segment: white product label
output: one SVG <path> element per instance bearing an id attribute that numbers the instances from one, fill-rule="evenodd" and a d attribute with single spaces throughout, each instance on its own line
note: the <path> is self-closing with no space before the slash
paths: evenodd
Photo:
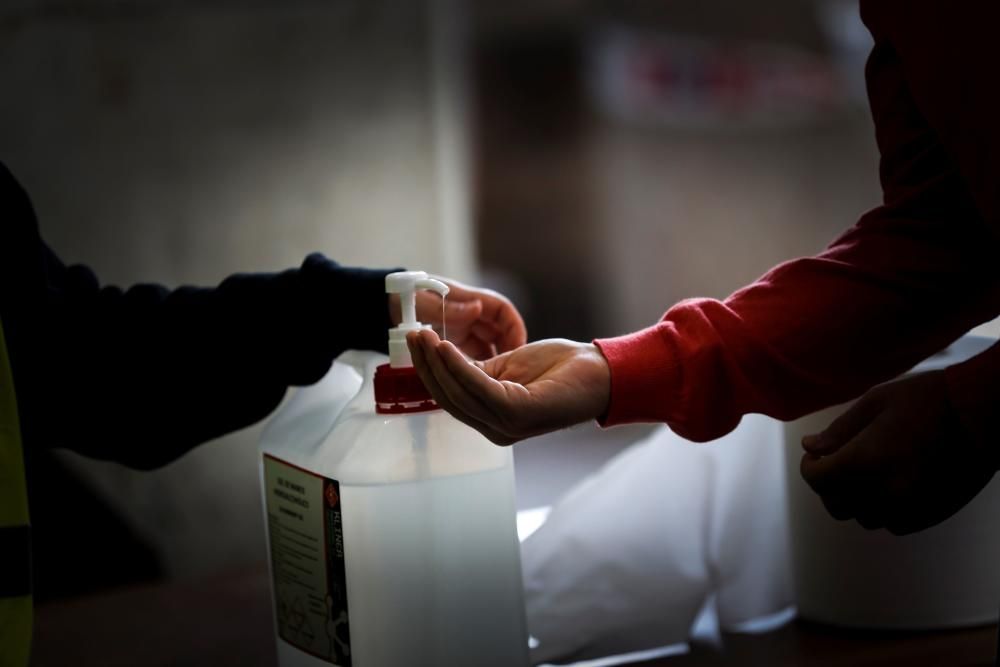
<path id="1" fill-rule="evenodd" d="M 264 467 L 267 518 L 278 632 L 281 639 L 306 652 L 339 667 L 351 667 L 351 659 L 340 491 L 338 482 L 315 474 L 265 454 Z"/>

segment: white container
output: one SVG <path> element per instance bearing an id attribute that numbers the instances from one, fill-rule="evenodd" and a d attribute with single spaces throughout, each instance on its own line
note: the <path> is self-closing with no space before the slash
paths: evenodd
<path id="1" fill-rule="evenodd" d="M 791 554 L 796 601 L 800 617 L 815 621 L 849 627 L 912 630 L 970 626 L 997 622 L 1000 600 L 1000 532 L 995 528 L 1000 511 L 1000 478 L 995 477 L 968 505 L 939 525 L 911 535 L 897 537 L 884 530 L 867 531 L 854 521 L 839 522 L 828 515 L 821 501 L 799 475 L 802 435 L 820 432 L 849 407 L 843 404 L 786 424 L 785 430 Z M 911 373 L 941 369 L 978 354 L 996 341 L 992 339 L 966 336 L 944 352 L 918 365 Z"/>
<path id="2" fill-rule="evenodd" d="M 435 407 L 409 405 L 415 412 L 388 415 L 376 412 L 373 378 L 377 367 L 388 361 L 383 355 L 346 353 L 319 384 L 299 391 L 266 428 L 261 443 L 261 471 L 268 535 L 279 662 L 282 667 L 459 667 L 524 667 L 529 663 L 519 548 L 516 529 L 512 454 Z"/>

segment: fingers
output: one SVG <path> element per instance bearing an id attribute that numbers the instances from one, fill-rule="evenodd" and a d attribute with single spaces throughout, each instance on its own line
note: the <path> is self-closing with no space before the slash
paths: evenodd
<path id="1" fill-rule="evenodd" d="M 452 299 L 447 299 L 444 306 L 445 322 L 448 327 L 453 327 L 458 328 L 474 326 L 477 321 L 482 317 L 483 309 L 483 302 L 478 299 L 466 301 L 459 301 Z"/>
<path id="2" fill-rule="evenodd" d="M 880 511 L 876 510 L 863 513 L 857 517 L 857 521 L 861 526 L 867 530 L 877 530 L 885 527 L 885 522 Z"/>
<path id="3" fill-rule="evenodd" d="M 527 334 L 524 322 L 519 312 L 508 300 L 504 299 L 498 306 L 498 314 L 493 320 L 499 333 L 495 343 L 499 352 L 506 352 L 517 348 L 527 343 Z"/>
<path id="4" fill-rule="evenodd" d="M 497 350 L 495 345 L 498 335 L 493 326 L 480 322 L 475 322 L 470 327 L 457 330 L 453 336 L 450 329 L 448 339 L 458 347 L 461 351 L 475 359 L 483 360 L 496 356 Z"/>
<path id="5" fill-rule="evenodd" d="M 514 442 L 502 434 L 495 431 L 485 424 L 471 417 L 453 404 L 447 394 L 443 390 L 430 370 L 426 358 L 426 354 L 418 344 L 411 353 L 414 363 L 422 380 L 430 393 L 440 407 L 453 415 L 456 419 L 477 430 L 494 443 L 499 445 L 506 446 Z"/>
<path id="6" fill-rule="evenodd" d="M 489 344 L 474 336 L 467 336 L 461 341 L 454 341 L 454 343 L 463 353 L 476 360 L 485 360 L 495 355 L 495 349 L 493 345 Z"/>
<path id="7" fill-rule="evenodd" d="M 524 345 L 527 341 L 526 329 L 523 320 L 515 307 L 508 300 L 496 294 L 491 298 L 483 298 L 483 310 L 480 319 L 472 324 L 470 333 L 487 343 L 494 345 L 500 353 L 512 350 Z"/>
<path id="8" fill-rule="evenodd" d="M 477 322 L 472 324 L 470 332 L 472 336 L 474 336 L 484 342 L 489 343 L 493 343 L 500 337 L 500 333 L 493 327 L 493 325 L 482 322 Z"/>
<path id="9" fill-rule="evenodd" d="M 861 484 L 851 484 L 832 488 L 819 496 L 826 510 L 831 517 L 839 521 L 844 521 L 854 519 L 864 528 L 868 530 L 874 530 L 886 527 L 886 520 L 889 504 L 887 495 L 877 486 L 871 487 Z M 810 458 L 810 454 L 804 454 L 803 467 L 807 467 L 809 462 L 804 459 Z"/>
<path id="10" fill-rule="evenodd" d="M 855 519 L 865 529 L 872 530 L 884 528 L 893 506 L 890 471 L 886 467 L 884 426 L 879 421 L 883 405 L 879 400 L 862 399 L 810 442 L 808 436 L 803 443 L 806 450 L 800 463 L 801 476 L 820 497 L 828 513 L 836 520 Z"/>
<path id="11" fill-rule="evenodd" d="M 510 301 L 500 294 L 490 290 L 467 287 L 452 280 L 445 280 L 451 288 L 444 306 L 444 320 L 450 333 L 449 337 L 462 343 L 471 335 L 502 352 L 517 348 L 526 343 L 527 338 L 525 325 L 519 312 Z M 435 294 L 418 291 L 418 314 L 421 321 L 438 326 L 442 324 L 440 298 Z"/>
<path id="12" fill-rule="evenodd" d="M 453 341 L 466 354 L 476 359 L 483 359 L 493 355 L 494 349 L 492 342 L 496 336 L 492 329 L 481 324 L 483 306 L 481 301 L 477 300 L 465 302 L 453 302 L 449 300 L 446 306 L 445 323 L 442 329 L 440 321 L 433 322 L 442 338 Z M 486 334 L 477 335 L 481 328 L 485 328 Z"/>
<path id="13" fill-rule="evenodd" d="M 854 499 L 864 499 L 878 495 L 890 478 L 892 460 L 885 452 L 885 431 L 876 419 L 852 439 L 832 453 L 820 457 L 806 451 L 800 462 L 800 471 L 803 478 L 815 492 L 822 496 L 849 496 Z M 854 504 L 860 505 L 860 500 Z"/>
<path id="14" fill-rule="evenodd" d="M 510 410 L 510 398 L 503 384 L 490 376 L 479 366 L 466 362 L 456 348 L 448 342 L 444 342 L 437 346 L 438 355 L 444 366 L 443 371 L 457 382 L 456 391 L 462 391 L 477 399 L 489 414 L 493 424 L 506 432 L 506 415 Z"/>
<path id="15" fill-rule="evenodd" d="M 499 352 L 505 352 L 524 345 L 527 341 L 527 334 L 524 322 L 517 308 L 504 296 L 491 290 L 475 289 L 470 289 L 460 286 L 456 298 L 465 299 L 474 297 L 480 299 L 483 304 L 481 321 L 492 328 L 492 338 L 488 341 L 495 344 Z"/>
<path id="16" fill-rule="evenodd" d="M 802 446 L 807 452 L 816 456 L 825 456 L 836 452 L 867 427 L 882 409 L 882 402 L 878 399 L 877 394 L 869 393 L 864 396 L 819 434 L 805 436 L 802 440 Z"/>
<path id="17" fill-rule="evenodd" d="M 839 488 L 849 485 L 853 480 L 854 469 L 855 447 L 848 446 L 834 454 L 822 457 L 815 456 L 807 452 L 802 457 L 800 464 L 800 473 L 802 477 L 816 493 L 822 496 L 837 492 Z"/>
<path id="18" fill-rule="evenodd" d="M 417 291 L 416 296 L 418 321 L 440 327 L 442 323 L 442 316 L 449 327 L 461 328 L 470 326 L 482 317 L 483 311 L 483 304 L 481 300 L 476 298 L 468 298 L 462 299 L 450 298 L 444 299 L 434 292 L 424 291 Z"/>
<path id="19" fill-rule="evenodd" d="M 835 519 L 840 521 L 849 520 L 855 516 L 855 508 L 848 498 L 837 496 L 829 495 L 827 496 L 821 496 L 821 500 L 828 513 Z"/>
<path id="20" fill-rule="evenodd" d="M 866 529 L 884 528 L 897 535 L 903 535 L 935 525 L 958 511 L 993 477 L 994 468 L 964 449 L 961 431 L 956 429 L 942 375 L 933 372 L 901 380 L 875 389 L 818 435 L 804 439 L 805 453 L 799 465 L 803 478 L 819 495 L 830 514 L 839 519 L 855 518 Z"/>
<path id="21" fill-rule="evenodd" d="M 440 352 L 441 348 L 447 345 L 459 359 L 453 365 L 481 372 L 463 358 L 459 352 L 450 344 L 444 343 L 438 345 L 436 340 L 430 340 L 431 335 L 426 334 L 421 336 L 420 345 L 424 352 L 424 358 L 436 384 L 440 387 L 448 402 L 464 414 L 492 428 L 495 427 L 496 418 L 475 394 L 469 392 L 466 388 L 455 376 L 451 368 L 445 363 Z M 496 382 L 487 377 L 486 382 Z"/>
<path id="22" fill-rule="evenodd" d="M 432 331 L 413 332 L 407 338 L 415 368 L 428 390 L 434 398 L 438 405 L 464 423 L 479 431 L 494 443 L 501 445 L 513 444 L 514 440 L 493 426 L 494 418 L 475 396 L 466 391 L 453 376 L 437 351 L 438 338 Z M 467 362 L 453 346 L 449 346 L 464 367 L 474 368 L 479 374 L 483 372 Z"/>

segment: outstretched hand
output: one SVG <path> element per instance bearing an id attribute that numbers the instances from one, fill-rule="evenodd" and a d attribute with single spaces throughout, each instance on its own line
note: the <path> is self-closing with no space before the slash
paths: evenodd
<path id="1" fill-rule="evenodd" d="M 445 301 L 444 318 L 448 338 L 464 353 L 475 359 L 485 359 L 500 353 L 515 349 L 526 342 L 526 328 L 519 312 L 507 298 L 492 290 L 471 287 L 450 279 L 434 276 L 449 286 L 450 290 Z M 442 298 L 433 292 L 417 291 L 416 296 L 416 314 L 419 321 L 442 329 Z M 390 297 L 390 313 L 393 324 L 399 325 L 401 314 L 399 295 L 394 293 Z"/>
<path id="2" fill-rule="evenodd" d="M 606 412 L 610 394 L 610 369 L 601 352 L 593 345 L 558 339 L 538 341 L 483 361 L 470 361 L 450 342 L 440 340 L 433 331 L 409 333 L 408 342 L 414 364 L 424 383 L 438 404 L 460 420 L 478 430 L 496 444 L 508 445 L 523 439 L 596 418 Z"/>
<path id="3" fill-rule="evenodd" d="M 933 371 L 877 387 L 869 392 L 820 434 L 804 437 L 802 444 L 805 451 L 800 468 L 805 481 L 818 493 L 832 517 L 843 520 L 854 518 L 867 529 L 885 528 L 897 535 L 908 534 L 937 524 L 961 509 L 989 482 L 996 470 L 993 458 L 966 435 L 949 401 L 943 371 Z"/>

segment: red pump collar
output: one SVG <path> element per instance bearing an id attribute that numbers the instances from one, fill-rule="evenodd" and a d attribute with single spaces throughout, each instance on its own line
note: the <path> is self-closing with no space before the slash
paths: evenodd
<path id="1" fill-rule="evenodd" d="M 382 414 L 394 414 L 424 412 L 434 410 L 439 407 L 433 399 L 413 367 L 393 368 L 388 364 L 384 364 L 377 367 L 374 379 L 374 385 L 376 412 Z"/>

